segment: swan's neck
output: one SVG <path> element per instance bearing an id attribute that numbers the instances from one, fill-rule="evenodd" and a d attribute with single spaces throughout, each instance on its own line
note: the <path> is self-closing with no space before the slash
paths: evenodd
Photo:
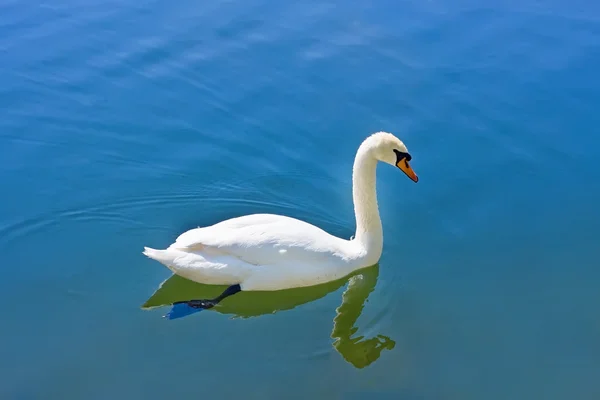
<path id="1" fill-rule="evenodd" d="M 353 199 L 355 211 L 356 223 L 356 229 L 355 240 L 363 246 L 367 252 L 368 258 L 372 257 L 378 259 L 381 254 L 383 243 L 383 239 L 382 224 L 380 218 L 378 207 L 376 191 L 376 172 L 377 160 L 372 154 L 368 147 L 361 146 L 358 151 L 355 160 L 353 168 Z"/>

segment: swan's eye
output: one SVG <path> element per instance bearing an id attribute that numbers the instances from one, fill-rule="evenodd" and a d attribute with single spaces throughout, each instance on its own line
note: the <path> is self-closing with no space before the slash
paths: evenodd
<path id="1" fill-rule="evenodd" d="M 412 159 L 411 155 L 407 153 L 402 152 L 396 149 L 394 149 L 394 151 L 396 155 L 396 163 L 399 163 L 401 160 L 406 159 L 406 161 L 411 161 Z"/>

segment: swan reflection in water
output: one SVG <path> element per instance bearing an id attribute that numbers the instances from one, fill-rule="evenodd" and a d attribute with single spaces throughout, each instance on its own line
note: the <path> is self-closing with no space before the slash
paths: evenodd
<path id="1" fill-rule="evenodd" d="M 392 350 L 396 343 L 387 336 L 381 335 L 366 339 L 362 336 L 351 337 L 359 330 L 355 325 L 363 309 L 369 294 L 374 290 L 379 272 L 379 264 L 375 265 L 358 271 L 346 278 L 315 286 L 268 292 L 241 292 L 235 296 L 227 298 L 210 310 L 240 318 L 249 318 L 289 310 L 304 304 L 317 300 L 338 289 L 346 283 L 349 283 L 342 295 L 342 303 L 336 310 L 331 337 L 334 341 L 333 346 L 345 360 L 357 368 L 364 368 L 378 359 L 384 349 Z M 190 281 L 177 275 L 173 275 L 161 284 L 154 294 L 146 301 L 142 308 L 147 309 L 171 305 L 175 302 L 197 298 L 209 298 L 217 296 L 224 290 L 224 286 L 205 285 Z"/>

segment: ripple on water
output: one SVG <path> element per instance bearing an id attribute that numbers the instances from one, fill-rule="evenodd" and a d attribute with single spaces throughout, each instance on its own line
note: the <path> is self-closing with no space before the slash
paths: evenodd
<path id="1" fill-rule="evenodd" d="M 297 198 L 283 196 L 276 190 L 266 193 L 261 193 L 261 179 L 257 178 L 254 182 L 214 182 L 205 184 L 200 188 L 181 188 L 176 192 L 155 192 L 137 196 L 123 197 L 94 204 L 83 205 L 27 217 L 8 223 L 0 227 L 0 243 L 8 244 L 32 234 L 45 231 L 60 223 L 71 221 L 84 222 L 111 222 L 126 226 L 134 225 L 149 228 L 166 228 L 163 226 L 157 227 L 145 220 L 133 218 L 129 216 L 131 210 L 146 211 L 159 208 L 185 208 L 192 205 L 201 206 L 204 213 L 208 216 L 216 210 L 262 209 L 266 212 L 289 213 L 298 209 Z M 315 210 L 310 207 L 303 207 L 300 213 L 308 218 L 342 229 L 346 227 L 345 221 L 335 217 L 323 209 Z M 201 221 L 195 220 L 196 227 L 206 225 Z M 152 216 L 152 212 L 143 214 Z"/>

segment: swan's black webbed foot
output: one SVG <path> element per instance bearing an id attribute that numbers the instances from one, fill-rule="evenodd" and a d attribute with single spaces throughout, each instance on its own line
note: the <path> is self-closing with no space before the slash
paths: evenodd
<path id="1" fill-rule="evenodd" d="M 185 303 L 189 306 L 193 308 L 205 309 L 209 309 L 213 307 L 217 304 L 218 304 L 218 301 L 207 299 L 203 300 L 193 300 L 174 303 L 174 305 L 177 304 Z"/>
<path id="2" fill-rule="evenodd" d="M 171 310 L 164 317 L 171 320 L 184 317 L 186 316 L 203 310 L 212 308 L 225 298 L 237 293 L 241 290 L 240 284 L 236 284 L 229 287 L 221 294 L 213 299 L 199 299 L 175 302 Z"/>

